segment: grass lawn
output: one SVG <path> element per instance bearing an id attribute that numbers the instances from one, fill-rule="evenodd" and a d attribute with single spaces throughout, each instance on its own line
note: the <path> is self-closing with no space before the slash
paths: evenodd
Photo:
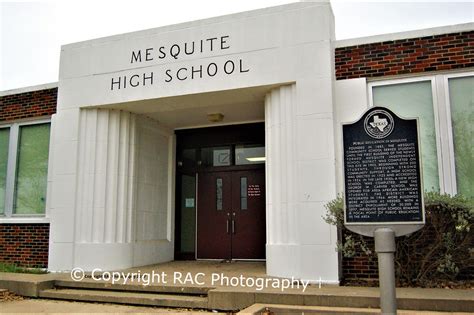
<path id="1" fill-rule="evenodd" d="M 0 262 L 0 272 L 19 273 L 40 274 L 46 274 L 47 270 L 40 268 L 33 268 L 21 267 L 14 264 Z"/>

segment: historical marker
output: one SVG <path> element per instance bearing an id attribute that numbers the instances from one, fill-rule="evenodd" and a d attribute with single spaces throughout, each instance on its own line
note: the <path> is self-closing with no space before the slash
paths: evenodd
<path id="1" fill-rule="evenodd" d="M 411 233 L 423 227 L 425 218 L 424 211 L 418 129 L 418 119 L 402 119 L 386 108 L 380 107 L 374 107 L 365 112 L 361 118 L 356 122 L 343 125 L 344 203 L 344 221 L 346 228 L 354 232 L 368 236 L 375 237 L 375 250 L 378 255 L 380 288 L 381 294 L 381 308 L 383 314 L 396 314 L 395 272 L 394 267 L 395 237 Z"/>
<path id="2" fill-rule="evenodd" d="M 357 122 L 343 125 L 344 180 L 345 190 L 345 223 L 348 228 L 352 225 L 368 225 L 424 224 L 423 200 L 417 126 L 417 119 L 402 119 L 386 108 L 376 107 L 367 111 Z M 398 236 L 405 233 L 397 233 Z"/>

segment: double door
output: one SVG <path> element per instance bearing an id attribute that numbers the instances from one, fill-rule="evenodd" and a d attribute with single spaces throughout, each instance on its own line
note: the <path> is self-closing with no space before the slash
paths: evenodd
<path id="1" fill-rule="evenodd" d="M 265 259 L 265 176 L 263 168 L 258 170 L 212 172 L 200 173 L 198 177 L 197 236 L 197 259 Z"/>

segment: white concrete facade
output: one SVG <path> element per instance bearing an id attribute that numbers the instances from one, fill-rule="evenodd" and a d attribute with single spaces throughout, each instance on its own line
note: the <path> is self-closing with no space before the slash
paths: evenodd
<path id="1" fill-rule="evenodd" d="M 293 4 L 99 39 L 63 46 L 61 56 L 57 111 L 52 120 L 47 212 L 51 219 L 49 270 L 70 270 L 74 267 L 112 269 L 132 267 L 173 260 L 174 240 L 175 141 L 173 129 L 208 125 L 206 115 L 217 110 L 225 113 L 225 122 L 234 124 L 264 120 L 266 136 L 266 219 L 267 236 L 266 255 L 268 275 L 338 283 L 338 255 L 336 251 L 336 229 L 323 221 L 324 203 L 336 197 L 336 117 L 333 100 L 334 82 L 334 21 L 329 3 L 301 3 Z M 197 117 L 190 122 L 189 115 Z"/>

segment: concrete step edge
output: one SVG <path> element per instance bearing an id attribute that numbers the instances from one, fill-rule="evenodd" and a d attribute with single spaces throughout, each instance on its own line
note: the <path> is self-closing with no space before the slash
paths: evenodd
<path id="1" fill-rule="evenodd" d="M 197 287 L 177 286 L 155 285 L 127 284 L 114 284 L 107 282 L 95 281 L 97 282 L 84 281 L 56 280 L 54 283 L 55 287 L 67 288 L 88 289 L 96 289 L 114 291 L 143 292 L 170 293 L 174 294 L 197 295 L 207 295 L 209 290 L 214 289 L 211 287 Z"/>
<path id="2" fill-rule="evenodd" d="M 103 290 L 71 289 L 48 289 L 39 292 L 39 297 L 45 298 L 80 301 L 86 301 L 112 303 L 123 304 L 174 307 L 199 308 L 207 308 L 208 304 L 208 300 L 207 297 L 184 295 L 161 294 L 151 292 L 147 293 L 139 292 L 130 292 Z"/>
<path id="3" fill-rule="evenodd" d="M 259 315 L 266 311 L 269 312 L 276 313 L 291 314 L 314 313 L 335 314 L 368 315 L 380 314 L 381 310 L 378 308 L 362 308 L 340 307 L 316 306 L 289 305 L 279 304 L 264 304 L 256 303 L 240 311 L 235 315 Z M 441 315 L 447 313 L 441 312 L 410 310 L 406 310 L 398 308 L 397 314 L 404 315 L 430 315 L 437 314 Z M 467 312 L 455 312 L 454 314 L 465 315 L 472 314 Z"/>
<path id="4" fill-rule="evenodd" d="M 371 296 L 344 296 L 329 294 L 298 294 L 291 294 L 271 292 L 261 292 L 257 293 L 249 292 L 232 292 L 225 290 L 216 289 L 209 292 L 209 304 L 212 309 L 233 310 L 242 309 L 256 303 L 263 304 L 278 304 L 289 305 L 312 306 L 341 307 L 366 308 L 379 308 L 379 297 Z M 397 300 L 398 308 L 406 310 L 453 312 L 468 312 L 474 310 L 474 301 L 463 299 L 436 299 L 400 297 Z"/>

